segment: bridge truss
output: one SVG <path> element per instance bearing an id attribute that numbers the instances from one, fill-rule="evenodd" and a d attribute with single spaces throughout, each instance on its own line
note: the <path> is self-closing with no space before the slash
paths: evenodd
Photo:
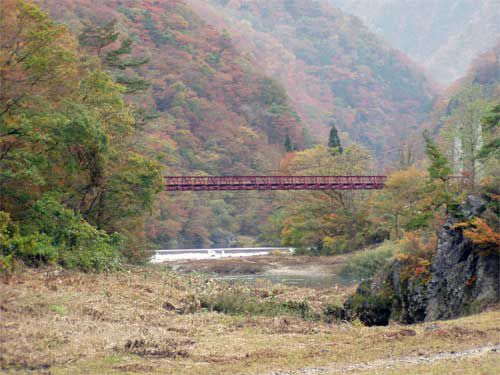
<path id="1" fill-rule="evenodd" d="M 254 190 L 366 190 L 383 189 L 386 178 L 386 176 L 165 176 L 165 190 L 170 191 L 231 191 Z"/>

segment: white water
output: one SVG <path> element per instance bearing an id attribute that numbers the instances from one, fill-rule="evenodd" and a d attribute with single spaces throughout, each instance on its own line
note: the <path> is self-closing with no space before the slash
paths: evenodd
<path id="1" fill-rule="evenodd" d="M 198 260 L 217 259 L 235 257 L 244 257 L 264 255 L 268 255 L 271 251 L 278 250 L 293 253 L 293 248 L 267 247 L 263 247 L 261 248 L 228 248 L 206 249 L 187 249 L 161 250 L 155 251 L 155 255 L 151 259 L 151 263 L 160 263 L 181 260 Z"/>

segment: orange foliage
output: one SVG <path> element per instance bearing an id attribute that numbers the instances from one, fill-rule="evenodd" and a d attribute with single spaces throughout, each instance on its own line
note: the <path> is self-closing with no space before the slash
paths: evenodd
<path id="1" fill-rule="evenodd" d="M 478 245 L 481 249 L 481 253 L 486 254 L 484 253 L 495 252 L 500 253 L 500 233 L 491 228 L 485 221 L 478 217 L 476 217 L 465 227 L 468 229 L 464 229 L 464 236 L 470 239 L 474 244 Z"/>
<path id="2" fill-rule="evenodd" d="M 397 255 L 397 259 L 404 264 L 401 276 L 403 280 L 406 280 L 414 278 L 418 279 L 425 283 L 429 282 L 431 274 L 430 271 L 431 259 L 436 249 L 437 239 L 433 237 L 425 239 L 415 232 L 410 232 L 406 234 L 405 239 L 401 241 L 404 252 Z"/>

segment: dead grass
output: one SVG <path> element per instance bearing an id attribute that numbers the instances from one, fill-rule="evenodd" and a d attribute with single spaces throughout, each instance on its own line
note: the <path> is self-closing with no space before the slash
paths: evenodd
<path id="1" fill-rule="evenodd" d="M 219 314 L 200 309 L 198 295 L 245 288 L 245 292 L 267 301 L 309 301 L 313 310 L 320 311 L 324 305 L 343 298 L 349 290 L 332 288 L 323 290 L 276 286 L 265 283 L 249 286 L 237 286 L 198 276 L 182 276 L 157 266 L 99 275 L 57 270 L 23 270 L 11 278 L 8 284 L 0 282 L 0 365 L 5 373 L 24 373 L 31 371 L 54 374 L 133 374 L 137 373 L 178 374 L 264 374 L 275 370 L 318 366 L 347 365 L 351 363 L 464 349 L 500 343 L 500 311 L 496 310 L 459 320 L 410 326 L 366 327 L 355 324 L 329 324 L 304 320 L 295 316 L 280 316 L 274 317 Z M 489 370 L 494 364 L 489 354 L 483 365 L 463 359 L 465 374 Z M 441 363 L 433 363 L 431 373 L 439 373 Z M 413 366 L 415 373 L 422 373 L 419 366 Z"/>

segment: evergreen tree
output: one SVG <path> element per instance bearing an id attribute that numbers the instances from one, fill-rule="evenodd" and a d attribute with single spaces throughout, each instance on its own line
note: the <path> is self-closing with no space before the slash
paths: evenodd
<path id="1" fill-rule="evenodd" d="M 79 36 L 79 42 L 81 46 L 91 49 L 95 49 L 98 55 L 100 54 L 103 48 L 118 40 L 119 34 L 116 30 L 116 20 L 114 20 L 101 27 L 96 27 L 89 25 L 85 25 L 85 29 Z"/>
<path id="2" fill-rule="evenodd" d="M 457 195 L 449 192 L 448 187 L 448 181 L 452 172 L 452 169 L 449 162 L 439 148 L 434 140 L 433 141 L 427 131 L 424 131 L 423 137 L 424 135 L 426 154 L 431 163 L 428 168 L 429 175 L 431 179 L 428 186 L 430 192 L 434 192 L 432 202 L 433 206 L 437 208 L 441 206 L 445 207 L 447 212 L 454 211 L 458 208 L 458 199 Z"/>
<path id="3" fill-rule="evenodd" d="M 333 149 L 338 150 L 339 154 L 343 152 L 343 148 L 341 145 L 340 141 L 336 127 L 332 124 L 332 127 L 329 135 L 328 146 L 329 148 Z"/>
<path id="4" fill-rule="evenodd" d="M 424 135 L 426 154 L 429 159 L 431 163 L 428 169 L 430 177 L 433 179 L 439 179 L 444 182 L 448 180 L 450 175 L 452 171 L 448 161 L 443 154 L 433 139 L 432 139 L 427 131 L 424 131 L 423 137 Z"/>
<path id="5" fill-rule="evenodd" d="M 500 136 L 499 132 L 500 128 L 500 103 L 494 106 L 481 120 L 483 130 L 487 138 L 481 149 L 480 148 L 479 157 L 482 159 L 486 159 L 490 157 L 500 158 Z"/>
<path id="6" fill-rule="evenodd" d="M 294 151 L 294 147 L 293 147 L 289 133 L 287 133 L 286 136 L 285 140 L 284 145 L 286 152 L 292 152 Z"/>
<path id="7" fill-rule="evenodd" d="M 119 40 L 120 34 L 116 30 L 116 21 L 114 20 L 101 27 L 97 26 L 86 25 L 85 29 L 79 36 L 80 45 L 89 51 L 93 51 L 101 60 L 104 67 L 109 71 L 118 70 L 122 71 L 128 68 L 134 68 L 142 66 L 146 64 L 150 61 L 149 57 L 143 57 L 137 58 L 131 57 L 133 50 L 133 41 L 129 38 L 124 39 L 116 49 L 108 50 L 111 45 Z M 150 83 L 143 78 L 136 75 L 134 76 L 120 74 L 116 76 L 115 81 L 124 86 L 127 94 L 134 93 L 146 90 L 150 87 Z M 104 47 L 109 51 L 103 53 Z"/>

